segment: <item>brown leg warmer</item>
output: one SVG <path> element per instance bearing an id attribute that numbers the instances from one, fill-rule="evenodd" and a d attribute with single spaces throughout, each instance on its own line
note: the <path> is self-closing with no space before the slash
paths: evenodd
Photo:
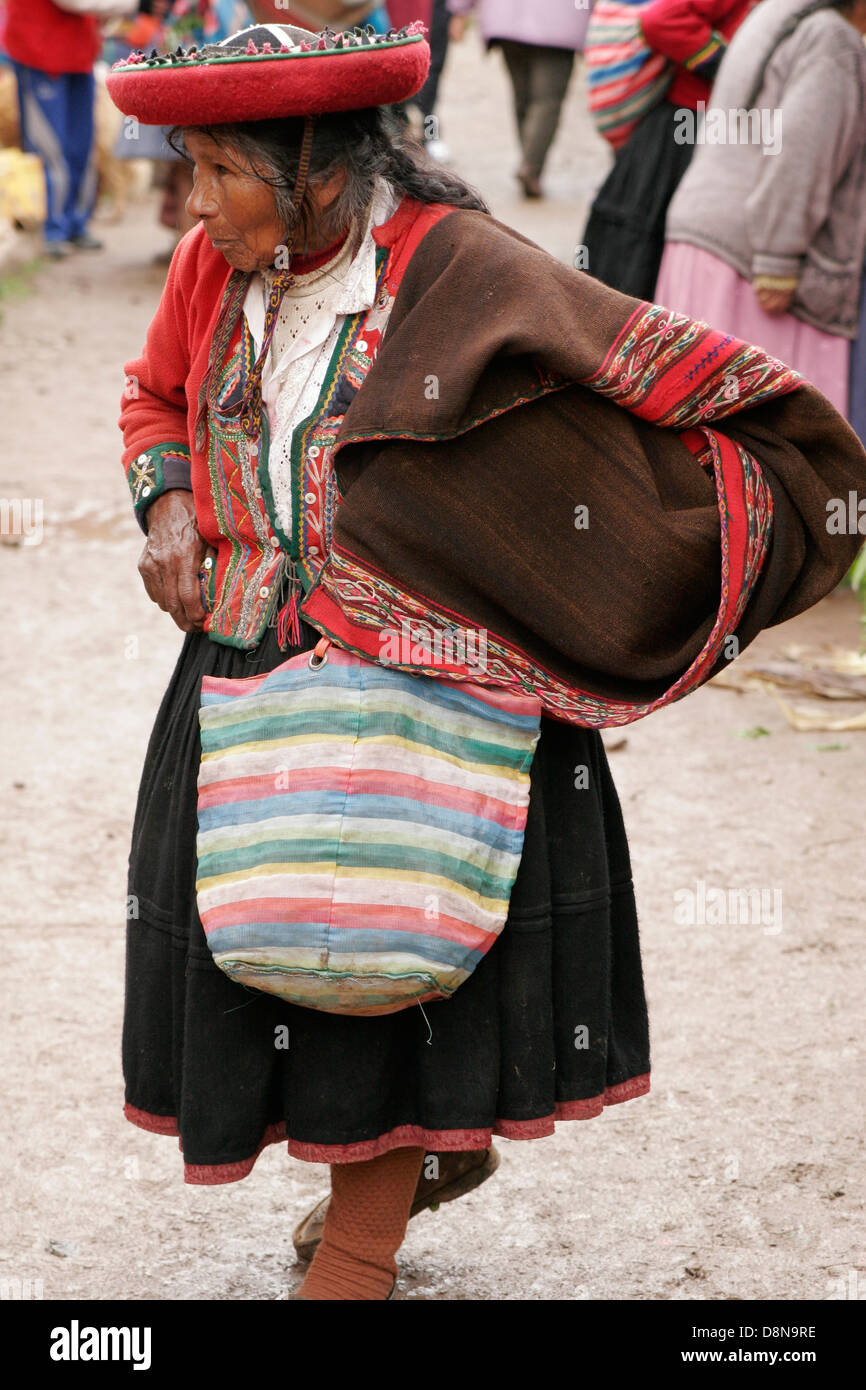
<path id="1" fill-rule="evenodd" d="M 331 1165 L 332 1190 L 322 1240 L 297 1296 L 304 1300 L 387 1300 L 397 1273 L 395 1257 L 404 1237 L 425 1151 L 421 1148 L 398 1148 L 370 1161 Z"/>

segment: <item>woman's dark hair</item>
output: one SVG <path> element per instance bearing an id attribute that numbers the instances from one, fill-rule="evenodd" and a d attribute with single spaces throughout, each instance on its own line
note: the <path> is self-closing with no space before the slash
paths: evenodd
<path id="1" fill-rule="evenodd" d="M 377 177 L 386 180 L 395 190 L 423 203 L 441 202 L 460 208 L 489 212 L 482 198 L 455 174 L 426 162 L 421 146 L 409 136 L 406 117 L 393 108 L 375 107 L 350 112 L 325 114 L 316 118 L 309 178 L 311 183 L 324 182 L 339 169 L 346 170 L 346 183 L 329 210 L 328 227 L 319 230 L 336 234 L 363 217 L 370 204 Z M 284 118 L 239 124 L 187 127 L 187 133 L 201 133 L 213 139 L 230 159 L 233 153 L 245 156 L 262 179 L 274 189 L 278 213 L 289 231 L 293 222 L 292 200 L 304 123 L 300 118 Z M 177 153 L 185 156 L 183 127 L 174 127 L 167 138 Z M 306 234 L 310 227 L 312 208 L 306 196 L 301 206 L 301 227 Z"/>

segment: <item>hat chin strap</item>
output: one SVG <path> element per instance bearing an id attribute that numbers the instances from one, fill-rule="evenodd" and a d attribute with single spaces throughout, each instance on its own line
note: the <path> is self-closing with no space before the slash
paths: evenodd
<path id="1" fill-rule="evenodd" d="M 261 380 L 265 362 L 269 353 L 282 299 L 295 280 L 295 274 L 289 268 L 276 272 L 270 291 L 265 317 L 261 350 L 251 370 L 240 409 L 241 426 L 250 438 L 257 438 L 261 431 L 261 413 L 262 409 Z M 300 225 L 300 210 L 308 183 L 314 132 L 314 118 L 308 115 L 304 120 L 304 127 L 295 186 L 292 195 L 292 207 L 295 214 L 294 222 L 288 233 L 286 245 L 290 263 L 291 255 Z"/>
<path id="2" fill-rule="evenodd" d="M 201 450 L 205 442 L 206 411 L 218 408 L 217 391 L 217 367 L 224 362 L 231 339 L 241 315 L 251 273 L 234 270 L 227 283 L 215 329 L 207 369 L 199 395 L 196 429 L 196 447 Z M 260 436 L 262 410 L 261 379 L 273 337 L 283 297 L 294 282 L 295 276 L 290 268 L 274 273 L 266 310 L 261 349 L 250 371 L 242 399 L 223 414 L 240 417 L 241 426 L 248 437 L 255 439 Z M 315 125 L 315 117 L 305 116 L 297 173 L 291 203 L 295 218 L 287 234 L 286 247 L 291 263 L 291 254 L 300 224 L 300 210 L 308 184 Z"/>

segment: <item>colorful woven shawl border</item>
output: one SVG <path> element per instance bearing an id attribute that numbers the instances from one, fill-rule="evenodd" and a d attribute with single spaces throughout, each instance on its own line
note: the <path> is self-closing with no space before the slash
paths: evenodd
<path id="1" fill-rule="evenodd" d="M 796 389 L 803 379 L 797 372 L 754 346 L 714 330 L 704 324 L 656 304 L 641 304 L 630 317 L 610 348 L 600 368 L 581 383 L 657 426 L 681 430 L 715 420 Z"/>

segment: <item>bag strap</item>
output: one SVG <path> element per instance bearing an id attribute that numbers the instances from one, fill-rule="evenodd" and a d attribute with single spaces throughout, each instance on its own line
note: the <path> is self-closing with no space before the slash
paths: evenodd
<path id="1" fill-rule="evenodd" d="M 331 639 L 326 636 L 322 636 L 316 644 L 308 659 L 308 664 L 311 670 L 318 670 L 327 662 L 327 651 L 331 644 Z"/>

